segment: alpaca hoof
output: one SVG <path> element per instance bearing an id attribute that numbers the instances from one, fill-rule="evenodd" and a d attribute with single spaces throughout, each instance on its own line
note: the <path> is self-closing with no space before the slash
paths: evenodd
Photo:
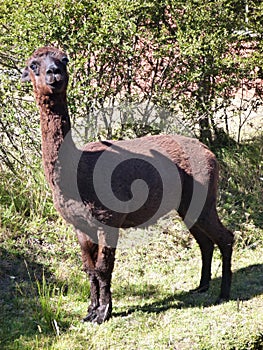
<path id="1" fill-rule="evenodd" d="M 222 296 L 218 297 L 215 303 L 217 305 L 219 305 L 225 303 L 229 301 L 229 297 L 220 297 Z"/>
<path id="2" fill-rule="evenodd" d="M 95 311 L 96 316 L 95 317 L 92 321 L 94 323 L 101 324 L 106 321 L 110 319 L 111 318 L 111 314 L 110 305 L 108 304 L 106 305 L 102 305 L 98 307 Z"/>
<path id="3" fill-rule="evenodd" d="M 83 324 L 85 322 L 93 322 L 93 321 L 96 317 L 97 316 L 96 313 L 96 309 L 93 310 L 89 312 L 88 313 L 82 320 Z"/>
<path id="4" fill-rule="evenodd" d="M 196 288 L 189 291 L 191 294 L 196 294 L 203 293 L 207 291 L 208 291 L 209 287 L 209 284 L 205 284 L 207 285 L 200 286 Z"/>

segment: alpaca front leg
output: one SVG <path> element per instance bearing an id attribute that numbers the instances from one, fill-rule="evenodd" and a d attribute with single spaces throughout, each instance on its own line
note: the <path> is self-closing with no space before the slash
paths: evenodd
<path id="1" fill-rule="evenodd" d="M 115 252 L 115 248 L 107 247 L 103 247 L 99 255 L 98 260 L 96 266 L 96 271 L 97 277 L 99 284 L 99 307 L 95 311 L 97 316 L 93 321 L 97 323 L 102 323 L 107 320 L 111 317 L 112 309 L 111 281 L 112 277 L 112 273 L 114 266 Z"/>
<path id="2" fill-rule="evenodd" d="M 117 233 L 112 236 L 108 239 L 106 235 L 103 231 L 99 231 L 99 242 L 98 255 L 96 264 L 95 269 L 96 274 L 99 284 L 99 307 L 95 310 L 96 316 L 93 321 L 100 324 L 107 320 L 111 317 L 112 311 L 111 281 L 112 277 L 112 273 L 114 266 L 116 246 L 118 237 L 117 238 Z"/>
<path id="3" fill-rule="evenodd" d="M 83 318 L 83 322 L 89 321 L 93 321 L 96 316 L 95 310 L 99 307 L 99 282 L 96 275 L 95 271 L 95 267 L 98 253 L 98 245 L 92 242 L 87 235 L 77 230 L 77 236 L 80 244 L 82 256 L 83 270 L 88 274 L 90 282 L 90 304 L 88 308 L 88 314 Z"/>
<path id="4" fill-rule="evenodd" d="M 96 317 L 97 316 L 96 311 L 99 306 L 99 282 L 94 272 L 94 271 L 87 273 L 89 274 L 90 282 L 90 304 L 87 311 L 88 311 L 86 316 L 84 317 L 82 321 L 85 322 L 92 322 Z"/>

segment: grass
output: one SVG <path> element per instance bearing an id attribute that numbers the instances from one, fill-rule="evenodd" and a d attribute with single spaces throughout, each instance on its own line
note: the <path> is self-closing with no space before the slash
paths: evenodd
<path id="1" fill-rule="evenodd" d="M 125 250 L 119 250 L 113 278 L 114 311 L 113 318 L 108 322 L 100 326 L 79 322 L 85 314 L 87 305 L 86 298 L 88 291 L 83 296 L 83 291 L 76 286 L 86 283 L 84 276 L 72 265 L 72 271 L 67 271 L 73 260 L 57 259 L 57 270 L 51 276 L 47 269 L 44 282 L 40 280 L 35 283 L 29 279 L 19 280 L 19 289 L 12 279 L 13 287 L 5 294 L 7 304 L 3 305 L 1 316 L 1 336 L 3 349 L 152 349 L 259 349 L 263 344 L 262 334 L 263 328 L 263 313 L 259 311 L 263 306 L 263 247 L 260 243 L 256 247 L 235 250 L 233 262 L 233 284 L 231 300 L 227 303 L 220 305 L 213 305 L 220 286 L 221 264 L 219 252 L 216 250 L 213 265 L 213 281 L 208 293 L 193 296 L 187 292 L 198 283 L 200 269 L 200 254 L 197 245 L 192 241 L 190 247 L 175 246 L 171 254 L 171 248 L 174 244 L 174 234 L 161 233 L 161 235 L 150 240 L 148 246 L 138 246 Z M 28 261 L 26 270 L 42 273 L 42 266 L 36 266 Z M 53 323 L 55 319 L 57 324 L 55 330 Z M 66 289 L 64 281 L 69 282 Z"/>
<path id="2" fill-rule="evenodd" d="M 230 302 L 219 305 L 214 304 L 219 292 L 221 277 L 221 261 L 219 251 L 215 249 L 211 287 L 208 292 L 198 295 L 189 294 L 188 290 L 196 287 L 199 281 L 201 260 L 198 246 L 174 213 L 165 218 L 149 229 L 147 235 L 141 230 L 123 232 L 120 247 L 117 251 L 112 287 L 113 295 L 113 318 L 102 325 L 84 324 L 80 322 L 88 307 L 89 286 L 86 276 L 81 270 L 80 252 L 76 238 L 69 227 L 58 217 L 52 206 L 52 201 L 41 171 L 37 167 L 28 174 L 21 172 L 19 178 L 2 171 L 0 186 L 0 307 L 0 348 L 8 350 L 43 349 L 53 350 L 110 349 L 189 349 L 252 350 L 263 349 L 263 272 L 262 183 L 260 179 L 262 167 L 262 143 L 257 140 L 253 143 L 222 150 L 218 155 L 221 165 L 221 189 L 219 197 L 219 212 L 224 221 L 236 234 L 236 243 L 233 259 L 233 284 Z"/>

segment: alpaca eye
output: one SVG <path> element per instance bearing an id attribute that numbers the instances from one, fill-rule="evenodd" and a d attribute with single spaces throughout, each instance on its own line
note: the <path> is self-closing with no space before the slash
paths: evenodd
<path id="1" fill-rule="evenodd" d="M 66 57 L 63 57 L 61 60 L 62 63 L 66 65 L 69 61 L 70 60 Z"/>
<path id="2" fill-rule="evenodd" d="M 35 62 L 34 62 L 30 64 L 30 68 L 33 72 L 34 71 L 35 74 L 37 74 L 39 69 L 39 67 L 37 63 Z"/>

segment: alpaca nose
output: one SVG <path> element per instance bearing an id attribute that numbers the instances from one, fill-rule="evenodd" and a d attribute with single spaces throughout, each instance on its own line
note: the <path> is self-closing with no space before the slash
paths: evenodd
<path id="1" fill-rule="evenodd" d="M 46 74 L 49 75 L 56 74 L 54 75 L 59 74 L 61 74 L 61 69 L 55 64 L 53 64 L 49 66 L 48 67 L 46 71 Z"/>
<path id="2" fill-rule="evenodd" d="M 55 64 L 51 64 L 51 65 L 47 67 L 46 72 L 46 82 L 50 84 L 55 83 L 53 82 L 60 81 L 62 78 L 62 72 L 60 68 Z"/>

